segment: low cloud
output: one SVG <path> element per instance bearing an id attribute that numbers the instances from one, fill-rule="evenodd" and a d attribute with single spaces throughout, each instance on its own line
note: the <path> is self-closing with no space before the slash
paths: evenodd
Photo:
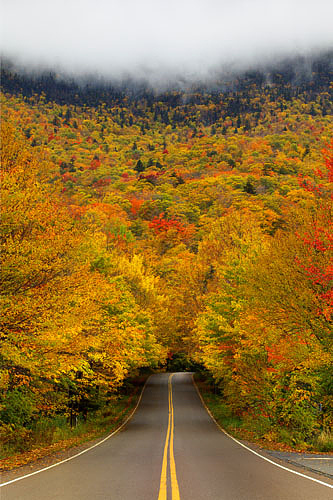
<path id="1" fill-rule="evenodd" d="M 30 70 L 49 69 L 72 76 L 92 75 L 108 79 L 120 79 L 125 77 L 144 78 L 152 82 L 163 79 L 183 78 L 187 80 L 208 78 L 224 69 L 246 69 L 259 64 L 272 63 L 282 58 L 297 55 L 307 55 L 333 48 L 333 2 L 328 0 L 131 0 L 2 0 L 2 55 L 13 60 L 18 65 Z"/>

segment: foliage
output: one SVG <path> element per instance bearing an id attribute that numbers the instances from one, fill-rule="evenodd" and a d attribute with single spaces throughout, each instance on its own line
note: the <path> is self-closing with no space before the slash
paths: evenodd
<path id="1" fill-rule="evenodd" d="M 49 187 L 38 179 L 38 157 L 27 150 L 24 141 L 17 141 L 11 128 L 6 126 L 3 131 L 2 157 L 3 219 L 1 238 L 3 263 L 2 284 L 2 329 L 1 338 L 2 392 L 0 418 L 4 423 L 16 426 L 31 426 L 38 417 L 56 415 L 60 412 L 69 417 L 81 413 L 86 414 L 98 394 L 115 389 L 126 376 L 142 366 L 155 366 L 164 355 L 153 334 L 152 320 L 135 296 L 125 278 L 93 264 L 103 262 L 103 245 L 106 236 L 93 224 L 91 233 L 85 224 L 72 218 L 66 206 Z"/>
<path id="2" fill-rule="evenodd" d="M 84 419 L 103 406 L 110 396 L 120 390 L 123 380 L 144 367 L 192 369 L 200 364 L 209 370 L 219 388 L 219 397 L 231 419 L 242 418 L 257 422 L 263 433 L 299 443 L 327 433 L 333 424 L 332 365 L 332 135 L 332 89 L 320 65 L 312 83 L 293 87 L 289 81 L 279 82 L 277 76 L 268 87 L 256 76 L 247 76 L 220 92 L 198 91 L 129 95 L 114 90 L 103 94 L 105 101 L 66 86 L 60 91 L 52 77 L 46 79 L 47 93 L 31 91 L 32 82 L 20 82 L 6 73 L 6 82 L 12 81 L 12 91 L 2 95 L 3 132 L 2 165 L 2 297 L 3 319 L 1 335 L 0 419 L 4 426 L 12 425 L 22 437 L 40 420 L 60 417 L 73 424 L 79 416 Z"/>

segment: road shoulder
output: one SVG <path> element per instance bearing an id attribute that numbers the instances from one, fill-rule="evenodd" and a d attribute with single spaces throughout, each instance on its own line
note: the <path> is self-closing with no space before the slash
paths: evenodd
<path id="1" fill-rule="evenodd" d="M 277 461 L 283 464 L 288 464 L 309 472 L 317 474 L 328 478 L 333 479 L 333 453 L 317 453 L 295 452 L 297 451 L 290 452 L 267 449 L 255 443 L 233 437 L 230 433 L 225 430 L 215 418 L 209 407 L 207 405 L 193 376 L 192 378 L 193 383 L 200 398 L 203 405 L 220 430 L 230 437 L 256 453 L 271 460 Z"/>

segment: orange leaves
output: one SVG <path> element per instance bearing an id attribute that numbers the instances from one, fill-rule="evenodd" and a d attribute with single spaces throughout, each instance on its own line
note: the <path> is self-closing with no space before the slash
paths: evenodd
<path id="1" fill-rule="evenodd" d="M 271 346 L 271 347 L 266 346 L 267 358 L 268 363 L 272 363 L 275 364 L 285 360 L 286 359 L 285 356 L 280 353 L 280 349 L 275 346 Z"/>
<path id="2" fill-rule="evenodd" d="M 87 206 L 87 215 L 91 214 L 95 216 L 98 221 L 102 224 L 106 224 L 110 222 L 120 223 L 125 225 L 129 225 L 129 222 L 127 220 L 127 215 L 125 211 L 119 204 L 115 203 L 94 202 Z"/>
<path id="3" fill-rule="evenodd" d="M 267 354 L 267 371 L 272 372 L 278 372 L 282 373 L 291 371 L 300 365 L 300 361 L 305 361 L 308 354 L 308 342 L 304 339 L 305 336 L 298 333 L 279 338 L 275 344 L 267 345 L 264 347 Z"/>
<path id="4" fill-rule="evenodd" d="M 80 219 L 84 216 L 87 211 L 87 207 L 85 206 L 73 205 L 69 205 L 69 207 L 68 208 L 70 213 L 74 220 L 75 219 Z"/>
<path id="5" fill-rule="evenodd" d="M 141 207 L 144 202 L 144 200 L 135 198 L 131 198 L 133 199 L 130 199 L 131 205 L 131 209 L 130 207 L 131 212 L 133 215 L 137 215 Z"/>
<path id="6" fill-rule="evenodd" d="M 62 178 L 64 182 L 71 181 L 75 183 L 77 182 L 77 180 L 71 173 L 67 172 L 65 172 L 62 176 Z"/>

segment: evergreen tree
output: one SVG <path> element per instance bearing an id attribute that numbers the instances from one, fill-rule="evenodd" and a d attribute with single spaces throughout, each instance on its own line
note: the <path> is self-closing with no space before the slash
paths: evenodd
<path id="1" fill-rule="evenodd" d="M 255 188 L 250 179 L 251 178 L 248 178 L 246 183 L 244 187 L 244 191 L 249 194 L 254 195 L 256 194 L 256 192 Z"/>
<path id="2" fill-rule="evenodd" d="M 137 162 L 136 166 L 135 167 L 135 171 L 136 169 L 137 173 L 142 173 L 145 169 L 145 168 L 141 160 L 139 159 Z"/>

